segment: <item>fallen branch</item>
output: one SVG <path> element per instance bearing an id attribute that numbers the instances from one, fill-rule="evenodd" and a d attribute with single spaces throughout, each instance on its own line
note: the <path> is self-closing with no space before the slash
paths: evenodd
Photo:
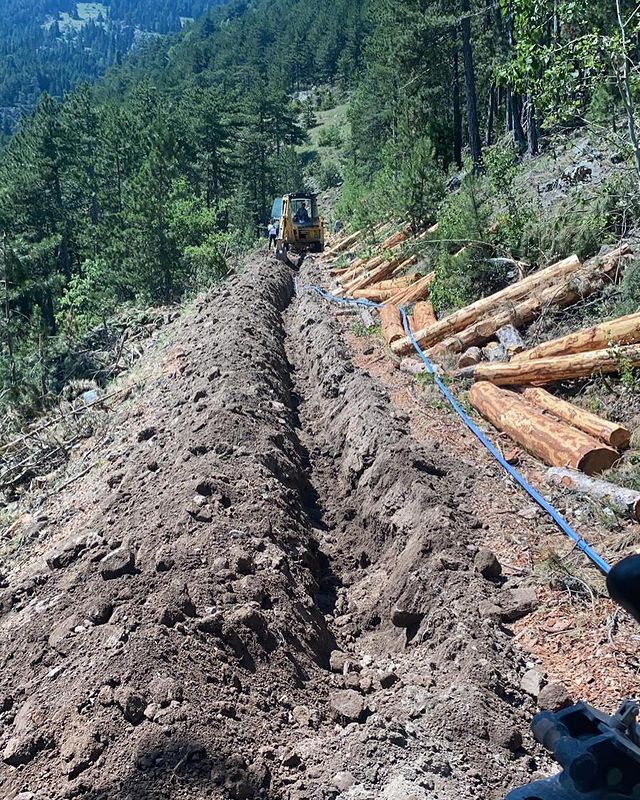
<path id="1" fill-rule="evenodd" d="M 595 500 L 603 501 L 615 511 L 636 520 L 640 520 L 640 492 L 624 488 L 604 480 L 594 479 L 574 470 L 563 468 L 551 468 L 546 472 L 545 479 L 548 484 L 565 488 L 586 495 Z"/>

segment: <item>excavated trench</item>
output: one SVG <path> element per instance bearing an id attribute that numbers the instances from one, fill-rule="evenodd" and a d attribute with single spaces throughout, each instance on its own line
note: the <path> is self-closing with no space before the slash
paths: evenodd
<path id="1" fill-rule="evenodd" d="M 119 414 L 100 475 L 79 485 L 65 507 L 44 509 L 45 529 L 20 566 L 7 564 L 0 604 L 1 796 L 23 800 L 199 798 L 450 800 L 457 798 L 500 799 L 510 787 L 533 779 L 539 755 L 526 735 L 531 703 L 516 688 L 523 665 L 496 613 L 506 588 L 481 576 L 473 566 L 482 531 L 465 503 L 474 468 L 446 455 L 436 442 L 424 447 L 411 438 L 407 418 L 394 411 L 381 385 L 354 368 L 330 309 L 311 293 L 295 298 L 291 271 L 277 262 L 257 259 L 178 324 L 171 350 L 158 353 L 144 392 Z M 303 267 L 303 280 L 312 280 L 316 268 L 312 261 Z"/>

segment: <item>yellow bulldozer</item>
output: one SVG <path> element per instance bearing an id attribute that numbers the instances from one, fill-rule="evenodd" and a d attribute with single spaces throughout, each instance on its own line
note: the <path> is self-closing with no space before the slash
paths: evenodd
<path id="1" fill-rule="evenodd" d="M 319 215 L 316 194 L 303 192 L 294 194 L 287 194 L 274 200 L 271 215 L 278 227 L 276 242 L 276 249 L 278 254 L 283 254 L 289 251 L 303 255 L 309 252 L 324 252 L 324 221 Z"/>

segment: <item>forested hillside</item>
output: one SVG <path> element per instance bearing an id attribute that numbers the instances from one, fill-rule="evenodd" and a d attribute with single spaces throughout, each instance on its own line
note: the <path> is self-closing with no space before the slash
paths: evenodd
<path id="1" fill-rule="evenodd" d="M 31 110 L 42 91 L 59 97 L 85 80 L 94 79 L 129 52 L 137 44 L 150 36 L 179 30 L 184 21 L 201 15 L 209 7 L 220 4 L 220 0 L 165 0 L 159 3 L 148 0 L 114 0 L 101 3 L 77 3 L 73 0 L 4 0 L 0 8 L 0 108 L 4 133 L 11 131 L 21 114 Z"/>
<path id="2" fill-rule="evenodd" d="M 341 0 L 319 8 L 312 0 L 238 1 L 200 20 L 179 39 L 150 42 L 116 70 L 95 90 L 85 85 L 61 103 L 46 94 L 0 156 L 0 234 L 2 238 L 3 319 L 1 329 L 0 387 L 3 401 L 41 402 L 75 372 L 68 356 L 69 340 L 104 320 L 124 303 L 168 303 L 181 298 L 225 273 L 228 256 L 249 246 L 258 235 L 274 196 L 286 187 L 303 185 L 302 162 L 295 148 L 304 138 L 302 106 L 291 103 L 289 92 L 325 81 L 348 86 L 357 71 L 363 25 L 363 3 Z"/>
<path id="3" fill-rule="evenodd" d="M 348 224 L 372 224 L 389 215 L 408 218 L 417 229 L 439 218 L 441 234 L 428 253 L 438 275 L 432 294 L 437 308 L 449 308 L 504 283 L 514 258 L 541 261 L 575 250 L 587 254 L 634 223 L 640 158 L 636 134 L 638 17 L 624 0 L 617 9 L 591 0 L 580 2 L 505 0 L 491 6 L 468 0 L 452 6 L 433 0 L 336 0 L 320 5 L 309 0 L 234 0 L 175 35 L 147 41 L 94 88 L 83 86 L 61 103 L 46 93 L 0 157 L 0 225 L 3 237 L 4 309 L 0 379 L 5 399 L 43 400 L 72 370 L 66 358 L 69 341 L 126 303 L 162 303 L 178 300 L 224 273 L 231 254 L 249 246 L 263 229 L 273 196 L 309 180 L 309 162 L 331 187 L 344 183 L 336 211 Z M 526 178 L 527 160 L 565 140 L 576 129 L 596 137 L 608 162 L 618 166 L 588 191 L 582 187 L 556 203 L 543 202 Z M 198 13 L 196 0 L 183 6 L 114 4 L 110 12 L 134 27 L 146 18 L 148 27 L 161 30 L 176 23 L 175 13 Z M 348 102 L 349 130 L 329 127 L 307 139 L 319 112 Z M 79 31 L 104 31 L 100 22 Z M 45 16 L 53 10 L 44 3 L 37 12 Z M 463 260 L 455 254 L 466 243 Z M 322 164 L 325 150 L 334 159 Z"/>

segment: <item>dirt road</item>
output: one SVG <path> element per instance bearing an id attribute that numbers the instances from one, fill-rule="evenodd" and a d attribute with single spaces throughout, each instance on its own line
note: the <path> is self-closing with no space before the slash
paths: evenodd
<path id="1" fill-rule="evenodd" d="M 543 763 L 527 732 L 534 702 L 518 689 L 525 665 L 502 621 L 517 617 L 531 601 L 531 592 L 515 582 L 483 577 L 482 530 L 468 501 L 475 467 L 447 456 L 436 442 L 420 445 L 410 434 L 407 416 L 394 410 L 381 384 L 353 366 L 338 325 L 324 302 L 308 294 L 295 298 L 292 271 L 272 260 L 256 256 L 246 270 L 203 299 L 172 328 L 171 339 L 146 359 L 143 389 L 117 413 L 101 467 L 38 510 L 39 532 L 3 569 L 0 602 L 1 796 L 23 800 L 201 798 L 448 800 L 500 800 L 509 787 L 531 780 Z M 303 280 L 316 270 L 312 261 L 303 267 Z"/>

